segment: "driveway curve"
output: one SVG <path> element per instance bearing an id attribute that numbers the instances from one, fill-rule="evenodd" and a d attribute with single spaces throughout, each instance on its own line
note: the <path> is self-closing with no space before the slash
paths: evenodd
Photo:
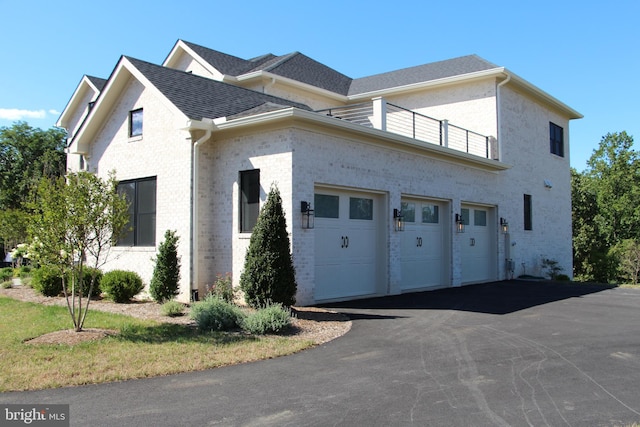
<path id="1" fill-rule="evenodd" d="M 347 335 L 314 349 L 278 359 L 159 378 L 41 391 L 0 394 L 0 403 L 67 403 L 71 405 L 71 426 L 190 426 L 219 425 L 246 426 L 413 426 L 625 426 L 640 422 L 640 290 L 542 282 L 509 281 L 330 305 L 333 309 L 350 315 L 354 325 Z"/>

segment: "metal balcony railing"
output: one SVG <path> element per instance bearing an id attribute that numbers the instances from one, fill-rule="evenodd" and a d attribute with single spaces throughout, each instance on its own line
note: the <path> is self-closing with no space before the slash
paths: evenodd
<path id="1" fill-rule="evenodd" d="M 387 102 L 382 97 L 370 102 L 320 110 L 316 112 L 371 128 L 375 128 L 414 139 L 420 141 L 442 146 L 485 158 L 492 158 L 496 157 L 493 152 L 492 138 L 451 124 L 446 120 L 439 120 Z M 377 109 L 375 102 L 380 103 Z"/>

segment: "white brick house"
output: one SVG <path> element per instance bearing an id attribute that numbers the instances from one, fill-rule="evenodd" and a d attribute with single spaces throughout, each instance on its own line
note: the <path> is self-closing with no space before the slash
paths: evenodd
<path id="1" fill-rule="evenodd" d="M 85 169 L 104 177 L 113 169 L 130 198 L 133 232 L 112 249 L 115 256 L 106 267 L 135 270 L 149 283 L 153 267 L 152 259 L 166 229 L 177 230 L 182 266 L 180 299 L 187 301 L 195 289 L 202 293 L 218 274 L 231 273 L 237 286 L 253 223 L 271 185 L 277 183 L 283 199 L 298 284 L 297 304 L 304 304 L 464 285 L 505 279 L 525 273 L 540 275 L 542 258 L 555 258 L 570 276 L 572 267 L 569 147 L 569 121 L 582 115 L 509 71 L 473 55 L 357 79 L 350 78 L 299 53 L 280 56 L 269 55 L 245 60 L 179 40 L 161 66 L 122 56 L 108 80 L 84 77 L 57 123 L 69 131 L 68 168 L 73 171 Z M 303 201 L 312 209 L 313 228 L 306 228 Z"/>

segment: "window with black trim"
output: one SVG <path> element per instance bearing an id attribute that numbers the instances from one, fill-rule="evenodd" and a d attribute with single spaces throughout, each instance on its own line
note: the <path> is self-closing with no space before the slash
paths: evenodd
<path id="1" fill-rule="evenodd" d="M 129 112 L 129 137 L 133 137 L 142 136 L 143 126 L 143 108 L 139 109 L 133 110 Z"/>
<path id="2" fill-rule="evenodd" d="M 527 194 L 524 194 L 524 229 L 527 230 L 532 230 L 532 196 Z"/>
<path id="3" fill-rule="evenodd" d="M 564 135 L 563 128 L 551 122 L 550 123 L 550 152 L 561 157 L 564 157 Z"/>
<path id="4" fill-rule="evenodd" d="M 129 231 L 120 238 L 117 243 L 118 246 L 155 246 L 156 236 L 156 177 L 151 177 L 142 179 L 119 181 L 117 189 L 119 194 L 124 194 L 129 204 L 129 220 L 128 225 Z"/>
<path id="5" fill-rule="evenodd" d="M 256 224 L 258 218 L 260 207 L 260 172 L 259 168 L 254 170 L 240 171 L 240 232 L 251 232 Z"/>

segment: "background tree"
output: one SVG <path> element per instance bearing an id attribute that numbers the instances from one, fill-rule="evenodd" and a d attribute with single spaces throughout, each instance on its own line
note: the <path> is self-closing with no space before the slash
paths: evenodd
<path id="1" fill-rule="evenodd" d="M 0 127 L 0 237 L 3 254 L 22 242 L 26 242 L 26 204 L 42 177 L 52 178 L 64 175 L 66 167 L 66 159 L 64 151 L 66 143 L 66 133 L 63 129 L 54 128 L 44 131 L 30 126 L 25 122 L 18 122 L 10 127 Z"/>
<path id="2" fill-rule="evenodd" d="M 150 285 L 150 295 L 157 303 L 163 303 L 172 299 L 179 294 L 180 266 L 180 259 L 177 252 L 177 246 L 179 239 L 175 231 L 167 230 L 164 236 L 164 241 L 160 244 Z"/>
<path id="3" fill-rule="evenodd" d="M 640 158 L 633 148 L 633 138 L 624 131 L 619 133 L 610 133 L 603 137 L 598 147 L 588 161 L 586 171 L 579 173 L 572 169 L 572 196 L 574 263 L 574 274 L 578 279 L 606 282 L 619 279 L 620 247 L 613 249 L 625 240 L 640 241 Z"/>
<path id="4" fill-rule="evenodd" d="M 16 122 L 12 127 L 0 127 L 0 209 L 18 209 L 23 207 L 31 193 L 38 185 L 41 178 L 52 178 L 64 175 L 66 168 L 66 156 L 64 151 L 66 144 L 66 132 L 58 128 L 52 128 L 45 131 L 30 126 L 25 122 Z"/>
<path id="5" fill-rule="evenodd" d="M 262 307 L 271 303 L 280 303 L 286 306 L 294 305 L 297 286 L 295 279 L 295 272 L 290 251 L 290 242 L 286 227 L 286 221 L 282 205 L 282 200 L 278 189 L 274 184 L 268 195 L 267 200 L 261 211 L 252 233 L 248 250 L 246 255 L 244 269 L 240 281 L 240 285 L 245 294 L 245 301 L 254 308 Z"/>
<path id="6" fill-rule="evenodd" d="M 117 193 L 117 183 L 112 172 L 106 182 L 89 172 L 69 173 L 66 178 L 61 177 L 54 179 L 42 178 L 36 192 L 35 200 L 31 205 L 33 212 L 30 228 L 30 232 L 33 238 L 31 255 L 41 265 L 56 268 L 63 280 L 63 290 L 75 331 L 81 331 L 87 314 L 90 301 L 89 297 L 83 299 L 83 295 L 91 295 L 95 282 L 97 271 L 108 259 L 110 247 L 124 231 L 129 219 L 127 202 L 125 198 Z M 85 265 L 92 267 L 90 284 L 88 292 L 83 292 Z"/>

